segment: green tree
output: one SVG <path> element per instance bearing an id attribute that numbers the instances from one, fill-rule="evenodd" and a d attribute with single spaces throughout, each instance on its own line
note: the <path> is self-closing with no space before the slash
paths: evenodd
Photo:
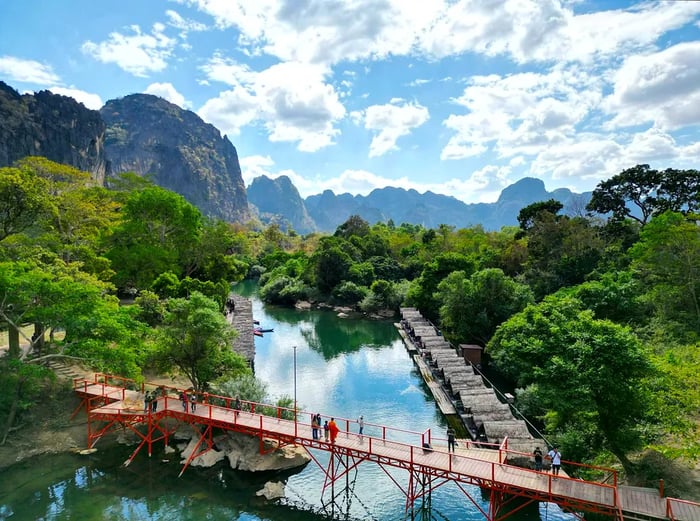
<path id="1" fill-rule="evenodd" d="M 692 215 L 684 216 L 678 213 L 667 212 L 654 218 L 642 229 L 639 240 L 631 249 L 629 253 L 633 260 L 632 268 L 646 289 L 646 301 L 653 305 L 659 315 L 666 319 L 690 323 L 696 332 L 700 334 L 700 226 L 700 215 Z"/>
<path id="2" fill-rule="evenodd" d="M 231 344 L 237 333 L 228 323 L 220 311 L 218 303 L 195 291 L 188 299 L 169 299 L 165 316 L 157 338 L 158 349 L 157 360 L 162 369 L 169 370 L 175 367 L 190 380 L 195 390 L 202 391 L 213 381 L 222 377 L 233 377 L 250 371 L 245 360 L 231 350 Z"/>
<path id="3" fill-rule="evenodd" d="M 662 174 L 662 180 L 658 189 L 657 196 L 660 211 L 670 211 L 686 213 L 700 213 L 700 172 L 697 170 L 687 170 L 665 169 Z"/>
<path id="4" fill-rule="evenodd" d="M 602 449 L 607 449 L 617 457 L 629 473 L 633 467 L 626 454 L 639 447 L 647 413 L 649 396 L 646 382 L 653 369 L 637 338 L 626 328 L 605 320 L 598 320 L 577 299 L 548 297 L 540 304 L 530 305 L 500 326 L 487 346 L 487 351 L 501 371 L 524 388 L 533 387 L 538 401 L 550 411 L 546 417 L 548 430 L 556 435 L 577 432 L 597 432 L 589 438 L 588 457 Z M 571 453 L 582 450 L 571 447 Z"/>
<path id="5" fill-rule="evenodd" d="M 452 272 L 462 271 L 469 276 L 475 271 L 475 262 L 470 258 L 460 254 L 451 252 L 438 255 L 433 261 L 425 265 L 419 278 L 412 281 L 406 297 L 407 303 L 420 309 L 424 316 L 432 320 L 437 321 L 439 314 L 440 301 L 435 296 L 439 283 Z"/>
<path id="6" fill-rule="evenodd" d="M 625 170 L 607 180 L 601 182 L 595 189 L 587 206 L 587 210 L 603 214 L 611 213 L 614 220 L 622 220 L 630 217 L 644 226 L 653 215 L 659 211 L 657 193 L 662 182 L 663 176 L 659 171 L 652 169 L 647 164 L 641 164 Z"/>
<path id="7" fill-rule="evenodd" d="M 180 277 L 187 275 L 199 244 L 199 239 L 202 227 L 202 218 L 200 212 L 180 195 L 158 187 L 150 187 L 131 195 L 123 209 L 123 221 L 116 229 L 112 238 L 112 248 L 107 254 L 116 268 L 115 282 L 119 288 L 132 288 L 144 289 L 149 288 L 158 275 L 167 271 L 171 271 Z"/>
<path id="8" fill-rule="evenodd" d="M 440 324 L 444 334 L 459 343 L 475 343 L 483 346 L 489 341 L 500 324 L 535 300 L 528 286 L 516 282 L 505 275 L 500 269 L 492 268 L 476 272 L 468 278 L 462 271 L 450 273 L 438 286 L 438 300 L 443 303 L 440 308 Z"/>
<path id="9" fill-rule="evenodd" d="M 351 215 L 344 223 L 338 226 L 333 236 L 344 238 L 346 240 L 353 236 L 364 237 L 370 233 L 370 227 L 368 223 L 358 215 Z"/>
<path id="10" fill-rule="evenodd" d="M 316 285 L 323 294 L 329 294 L 335 286 L 348 278 L 348 272 L 354 260 L 341 247 L 341 245 L 336 238 L 328 238 L 328 240 L 322 240 L 319 244 L 319 248 L 313 256 L 314 270 Z"/>
<path id="11" fill-rule="evenodd" d="M 38 217 L 47 210 L 48 200 L 46 196 L 47 183 L 39 177 L 25 169 L 4 167 L 0 169 L 0 242 L 10 236 L 24 231 L 35 224 Z"/>
<path id="12" fill-rule="evenodd" d="M 557 215 L 563 208 L 563 204 L 555 199 L 549 199 L 551 200 L 531 204 L 521 209 L 517 217 L 521 230 L 526 231 L 530 230 L 533 226 L 535 222 L 541 219 L 541 214 L 545 213 L 553 215 Z"/>

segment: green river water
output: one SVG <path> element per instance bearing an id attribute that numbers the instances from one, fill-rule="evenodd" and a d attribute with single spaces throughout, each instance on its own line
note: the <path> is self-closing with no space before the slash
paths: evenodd
<path id="1" fill-rule="evenodd" d="M 164 455 L 160 445 L 151 459 L 142 451 L 128 468 L 121 466 L 134 447 L 120 446 L 99 447 L 97 452 L 88 456 L 69 454 L 38 457 L 4 470 L 0 476 L 0 521 L 71 520 L 82 521 L 135 520 L 199 521 L 248 520 L 308 521 L 322 519 L 400 520 L 410 518 L 405 509 L 405 496 L 388 475 L 374 463 L 362 463 L 348 493 L 331 502 L 328 494 L 322 499 L 323 472 L 314 461 L 300 471 L 259 475 L 234 471 L 220 466 L 210 469 L 190 468 L 179 478 L 179 457 Z M 328 415 L 351 418 L 363 415 L 366 421 L 421 433 L 428 429 L 443 437 L 447 425 L 422 381 L 392 323 L 338 318 L 334 312 L 295 310 L 265 307 L 254 299 L 254 315 L 263 327 L 275 329 L 256 340 L 255 375 L 267 382 L 270 396 L 294 395 L 294 345 L 296 348 L 298 407 Z M 483 515 L 456 486 L 446 485 L 433 492 L 431 510 L 412 513 L 415 519 L 462 521 L 483 519 Z M 514 514 L 513 521 L 572 520 L 553 505 L 540 504 Z M 286 497 L 278 502 L 269 502 L 255 495 L 268 480 L 286 480 Z M 477 487 L 469 487 L 470 494 L 484 510 L 489 506 Z M 390 473 L 405 488 L 408 475 L 393 469 Z M 328 461 L 326 452 L 313 453 L 323 465 Z M 373 436 L 373 428 L 368 426 L 365 433 Z"/>

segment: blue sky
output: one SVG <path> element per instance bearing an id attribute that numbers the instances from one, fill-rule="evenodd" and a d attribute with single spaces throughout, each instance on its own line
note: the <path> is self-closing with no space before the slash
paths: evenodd
<path id="1" fill-rule="evenodd" d="M 700 168 L 700 1 L 627 2 L 594 0 L 99 0 L 3 0 L 0 6 L 0 79 L 23 93 L 45 89 L 74 97 L 95 110 L 108 100 L 139 92 L 154 93 L 196 113 L 228 136 L 238 151 L 246 185 L 257 175 L 288 175 L 304 197 L 329 189 L 337 193 L 368 194 L 372 189 L 389 185 L 452 195 L 466 202 L 493 202 L 504 187 L 527 175 L 543 179 L 548 190 L 566 187 L 578 192 L 592 189 L 602 180 L 641 162 L 656 168 Z"/>

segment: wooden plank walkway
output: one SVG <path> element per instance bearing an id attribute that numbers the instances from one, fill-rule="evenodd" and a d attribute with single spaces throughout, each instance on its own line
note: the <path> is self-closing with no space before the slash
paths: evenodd
<path id="1" fill-rule="evenodd" d="M 238 332 L 238 336 L 234 341 L 232 345 L 232 350 L 245 358 L 252 368 L 255 359 L 254 326 L 254 319 L 252 313 L 252 304 L 251 300 L 236 294 L 231 293 L 229 297 L 234 303 L 234 309 L 226 315 L 227 320 Z"/>
<path id="2" fill-rule="evenodd" d="M 73 385 L 76 392 L 86 398 L 114 400 L 112 402 L 89 410 L 89 418 L 125 424 L 150 423 L 161 418 L 174 417 L 192 423 L 214 426 L 228 430 L 252 433 L 258 436 L 281 440 L 321 450 L 344 453 L 352 457 L 405 469 L 410 467 L 447 480 L 491 488 L 541 501 L 554 502 L 575 510 L 586 511 L 606 511 L 613 516 L 620 505 L 627 519 L 666 519 L 667 507 L 672 508 L 674 521 L 700 521 L 700 504 L 685 501 L 660 498 L 640 497 L 639 492 L 632 489 L 576 479 L 561 474 L 558 479 L 549 474 L 507 464 L 507 449 L 489 450 L 476 447 L 468 440 L 460 440 L 460 447 L 455 454 L 448 453 L 442 447 L 425 450 L 422 445 L 426 433 L 411 432 L 373 424 L 365 424 L 367 435 L 361 436 L 356 432 L 357 426 L 354 420 L 336 418 L 341 431 L 335 444 L 313 439 L 310 422 L 281 419 L 283 409 L 277 408 L 278 417 L 265 416 L 254 412 L 254 408 L 262 404 L 250 404 L 253 411 L 241 411 L 238 416 L 233 409 L 206 403 L 198 403 L 195 411 L 188 410 L 179 399 L 177 389 L 169 388 L 164 396 L 158 398 L 157 413 L 143 413 L 143 394 L 137 391 L 99 382 L 76 380 Z M 300 411 L 299 418 L 310 418 L 311 414 Z M 209 395 L 211 399 L 224 399 Z"/>
<path id="3" fill-rule="evenodd" d="M 395 324 L 400 334 L 409 353 L 413 353 L 413 359 L 421 374 L 424 381 L 431 392 L 437 405 L 442 413 L 446 415 L 451 415 L 458 414 L 452 402 L 442 387 L 440 383 L 434 380 L 431 370 L 419 354 L 416 354 L 415 346 L 413 350 L 409 347 L 413 345 L 407 337 L 405 331 L 397 324 Z"/>

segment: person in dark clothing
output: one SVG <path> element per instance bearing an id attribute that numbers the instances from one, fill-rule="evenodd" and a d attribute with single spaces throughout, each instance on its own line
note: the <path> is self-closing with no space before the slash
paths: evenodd
<path id="1" fill-rule="evenodd" d="M 535 468 L 536 471 L 542 471 L 543 467 L 543 454 L 540 448 L 538 447 L 537 446 L 533 452 Z"/>
<path id="2" fill-rule="evenodd" d="M 456 441 L 455 438 L 455 432 L 453 428 L 449 427 L 447 430 L 448 452 L 455 452 Z"/>

